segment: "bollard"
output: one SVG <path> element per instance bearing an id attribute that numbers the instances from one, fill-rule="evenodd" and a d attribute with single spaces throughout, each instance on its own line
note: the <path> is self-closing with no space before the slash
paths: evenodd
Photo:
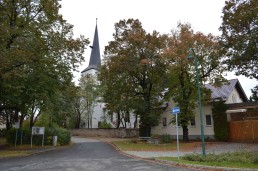
<path id="1" fill-rule="evenodd" d="M 53 146 L 57 146 L 57 136 L 53 136 Z"/>

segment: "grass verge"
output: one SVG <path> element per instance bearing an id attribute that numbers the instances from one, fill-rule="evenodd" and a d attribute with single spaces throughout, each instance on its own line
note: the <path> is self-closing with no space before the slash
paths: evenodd
<path id="1" fill-rule="evenodd" d="M 198 165 L 223 167 L 234 168 L 242 168 L 257 169 L 258 165 L 257 152 L 250 152 L 242 151 L 240 152 L 226 153 L 220 154 L 214 155 L 216 154 L 209 154 L 205 156 L 207 157 L 202 157 L 202 155 L 198 154 L 187 155 L 182 157 L 178 160 L 178 158 L 176 157 L 160 157 L 156 159 L 162 160 L 171 161 L 183 164 L 194 164 Z"/>
<path id="2" fill-rule="evenodd" d="M 13 150 L 12 151 L 8 150 L 0 150 L 0 158 L 10 157 L 25 156 L 26 156 L 32 153 L 33 152 L 25 151 L 19 151 L 21 150 L 17 151 Z"/>
<path id="3" fill-rule="evenodd" d="M 111 142 L 114 144 L 120 149 L 124 151 L 173 151 L 177 150 L 177 146 L 176 142 L 169 143 L 163 144 L 149 144 L 145 141 L 127 140 L 125 141 L 119 141 Z M 199 147 L 201 146 L 200 142 L 194 142 L 188 143 L 180 142 L 180 148 L 181 150 L 185 150 L 193 148 Z"/>

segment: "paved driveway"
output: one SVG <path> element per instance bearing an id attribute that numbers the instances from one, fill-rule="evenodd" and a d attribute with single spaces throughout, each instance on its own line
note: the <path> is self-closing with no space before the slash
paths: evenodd
<path id="1" fill-rule="evenodd" d="M 76 144 L 70 148 L 55 151 L 51 151 L 46 153 L 25 157 L 4 159 L 0 159 L 0 170 L 7 171 L 28 171 L 32 170 L 39 171 L 44 171 L 48 170 L 55 171 L 179 171 L 184 170 L 186 171 L 191 169 L 180 168 L 172 166 L 164 165 L 135 158 L 131 158 L 121 154 L 114 149 L 111 145 L 101 142 L 97 140 L 91 140 L 83 138 L 73 138 Z"/>

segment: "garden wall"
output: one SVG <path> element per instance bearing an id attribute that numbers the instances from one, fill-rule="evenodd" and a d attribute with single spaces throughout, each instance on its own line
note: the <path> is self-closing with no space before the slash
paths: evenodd
<path id="1" fill-rule="evenodd" d="M 102 129 L 98 128 L 86 129 L 82 128 L 84 129 L 76 129 L 72 130 L 72 135 L 75 136 L 95 137 L 104 137 L 121 138 L 130 138 L 139 137 L 139 130 L 137 129 L 132 129 L 118 128 Z"/>

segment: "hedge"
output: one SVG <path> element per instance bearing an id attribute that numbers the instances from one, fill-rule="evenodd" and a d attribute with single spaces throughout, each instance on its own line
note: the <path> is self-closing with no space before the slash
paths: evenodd
<path id="1" fill-rule="evenodd" d="M 57 144 L 60 145 L 66 145 L 70 143 L 71 139 L 71 132 L 63 128 L 55 127 L 53 128 L 45 127 L 44 144 L 45 145 L 52 145 L 53 136 L 57 136 Z M 23 128 L 21 129 L 17 129 L 17 145 L 21 144 L 21 136 L 22 138 L 22 144 L 31 144 L 31 129 L 27 128 Z M 8 131 L 6 136 L 7 142 L 8 143 L 12 145 L 16 144 L 15 143 L 16 135 L 16 129 L 12 128 L 12 129 Z M 41 145 L 42 143 L 42 135 L 33 135 L 33 145 Z"/>
<path id="2" fill-rule="evenodd" d="M 215 138 L 218 140 L 227 141 L 228 139 L 228 129 L 227 116 L 226 112 L 227 108 L 226 104 L 222 101 L 217 101 L 219 102 L 213 102 L 212 114 L 214 123 L 214 130 Z"/>

